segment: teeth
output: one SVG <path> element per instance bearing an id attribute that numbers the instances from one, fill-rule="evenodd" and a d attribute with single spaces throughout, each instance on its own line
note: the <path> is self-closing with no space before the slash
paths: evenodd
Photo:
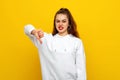
<path id="1" fill-rule="evenodd" d="M 61 30 L 64 28 L 61 26 L 57 27 Z"/>

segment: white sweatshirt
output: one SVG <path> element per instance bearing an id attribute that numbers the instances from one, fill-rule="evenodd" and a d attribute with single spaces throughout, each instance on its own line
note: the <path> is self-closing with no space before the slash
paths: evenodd
<path id="1" fill-rule="evenodd" d="M 70 34 L 69 34 L 65 36 L 61 36 L 57 34 L 53 36 L 54 35 L 50 34 L 44 33 L 44 37 L 42 39 L 42 44 L 37 40 L 35 36 L 31 34 L 31 31 L 35 29 L 31 24 L 27 25 L 26 25 L 24 29 L 25 32 L 29 37 L 38 49 L 39 53 L 40 60 L 41 64 L 42 76 L 42 80 L 86 80 L 86 66 L 84 50 L 82 42 L 80 39 L 75 37 Z"/>

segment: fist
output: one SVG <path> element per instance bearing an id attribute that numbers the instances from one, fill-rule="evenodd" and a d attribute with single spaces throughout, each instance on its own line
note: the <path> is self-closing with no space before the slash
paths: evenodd
<path id="1" fill-rule="evenodd" d="M 42 40 L 40 39 L 44 36 L 44 32 L 41 30 L 32 30 L 31 34 L 32 34 L 38 39 L 41 44 L 42 44 Z"/>

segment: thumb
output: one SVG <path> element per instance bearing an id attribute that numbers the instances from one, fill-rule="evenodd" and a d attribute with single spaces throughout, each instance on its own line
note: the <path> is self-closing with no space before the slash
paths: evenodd
<path id="1" fill-rule="evenodd" d="M 39 35 L 37 34 L 39 33 L 35 33 L 35 37 L 36 37 L 38 41 L 39 39 L 40 44 L 42 44 L 42 41 Z"/>
<path id="2" fill-rule="evenodd" d="M 39 33 L 35 33 L 35 37 L 38 39 L 40 39 L 39 35 L 37 34 Z"/>
<path id="3" fill-rule="evenodd" d="M 40 38 L 39 40 L 40 44 L 42 44 L 42 40 Z"/>

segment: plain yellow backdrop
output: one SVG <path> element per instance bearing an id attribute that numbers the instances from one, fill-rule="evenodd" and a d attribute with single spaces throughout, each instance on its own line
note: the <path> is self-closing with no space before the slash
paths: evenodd
<path id="1" fill-rule="evenodd" d="M 52 31 L 53 25 L 53 19 L 56 12 L 58 10 L 62 7 L 68 8 L 71 12 L 78 26 L 78 31 L 83 41 L 86 55 L 87 76 L 88 80 L 120 80 L 120 27 L 120 1 L 118 0 L 1 0 L 0 3 L 0 80 L 41 80 L 41 74 L 40 63 L 38 54 L 37 49 L 32 43 L 29 39 L 24 33 L 23 28 L 24 30 L 24 25 L 29 24 L 33 24 L 37 29 L 40 28 L 49 33 Z"/>

